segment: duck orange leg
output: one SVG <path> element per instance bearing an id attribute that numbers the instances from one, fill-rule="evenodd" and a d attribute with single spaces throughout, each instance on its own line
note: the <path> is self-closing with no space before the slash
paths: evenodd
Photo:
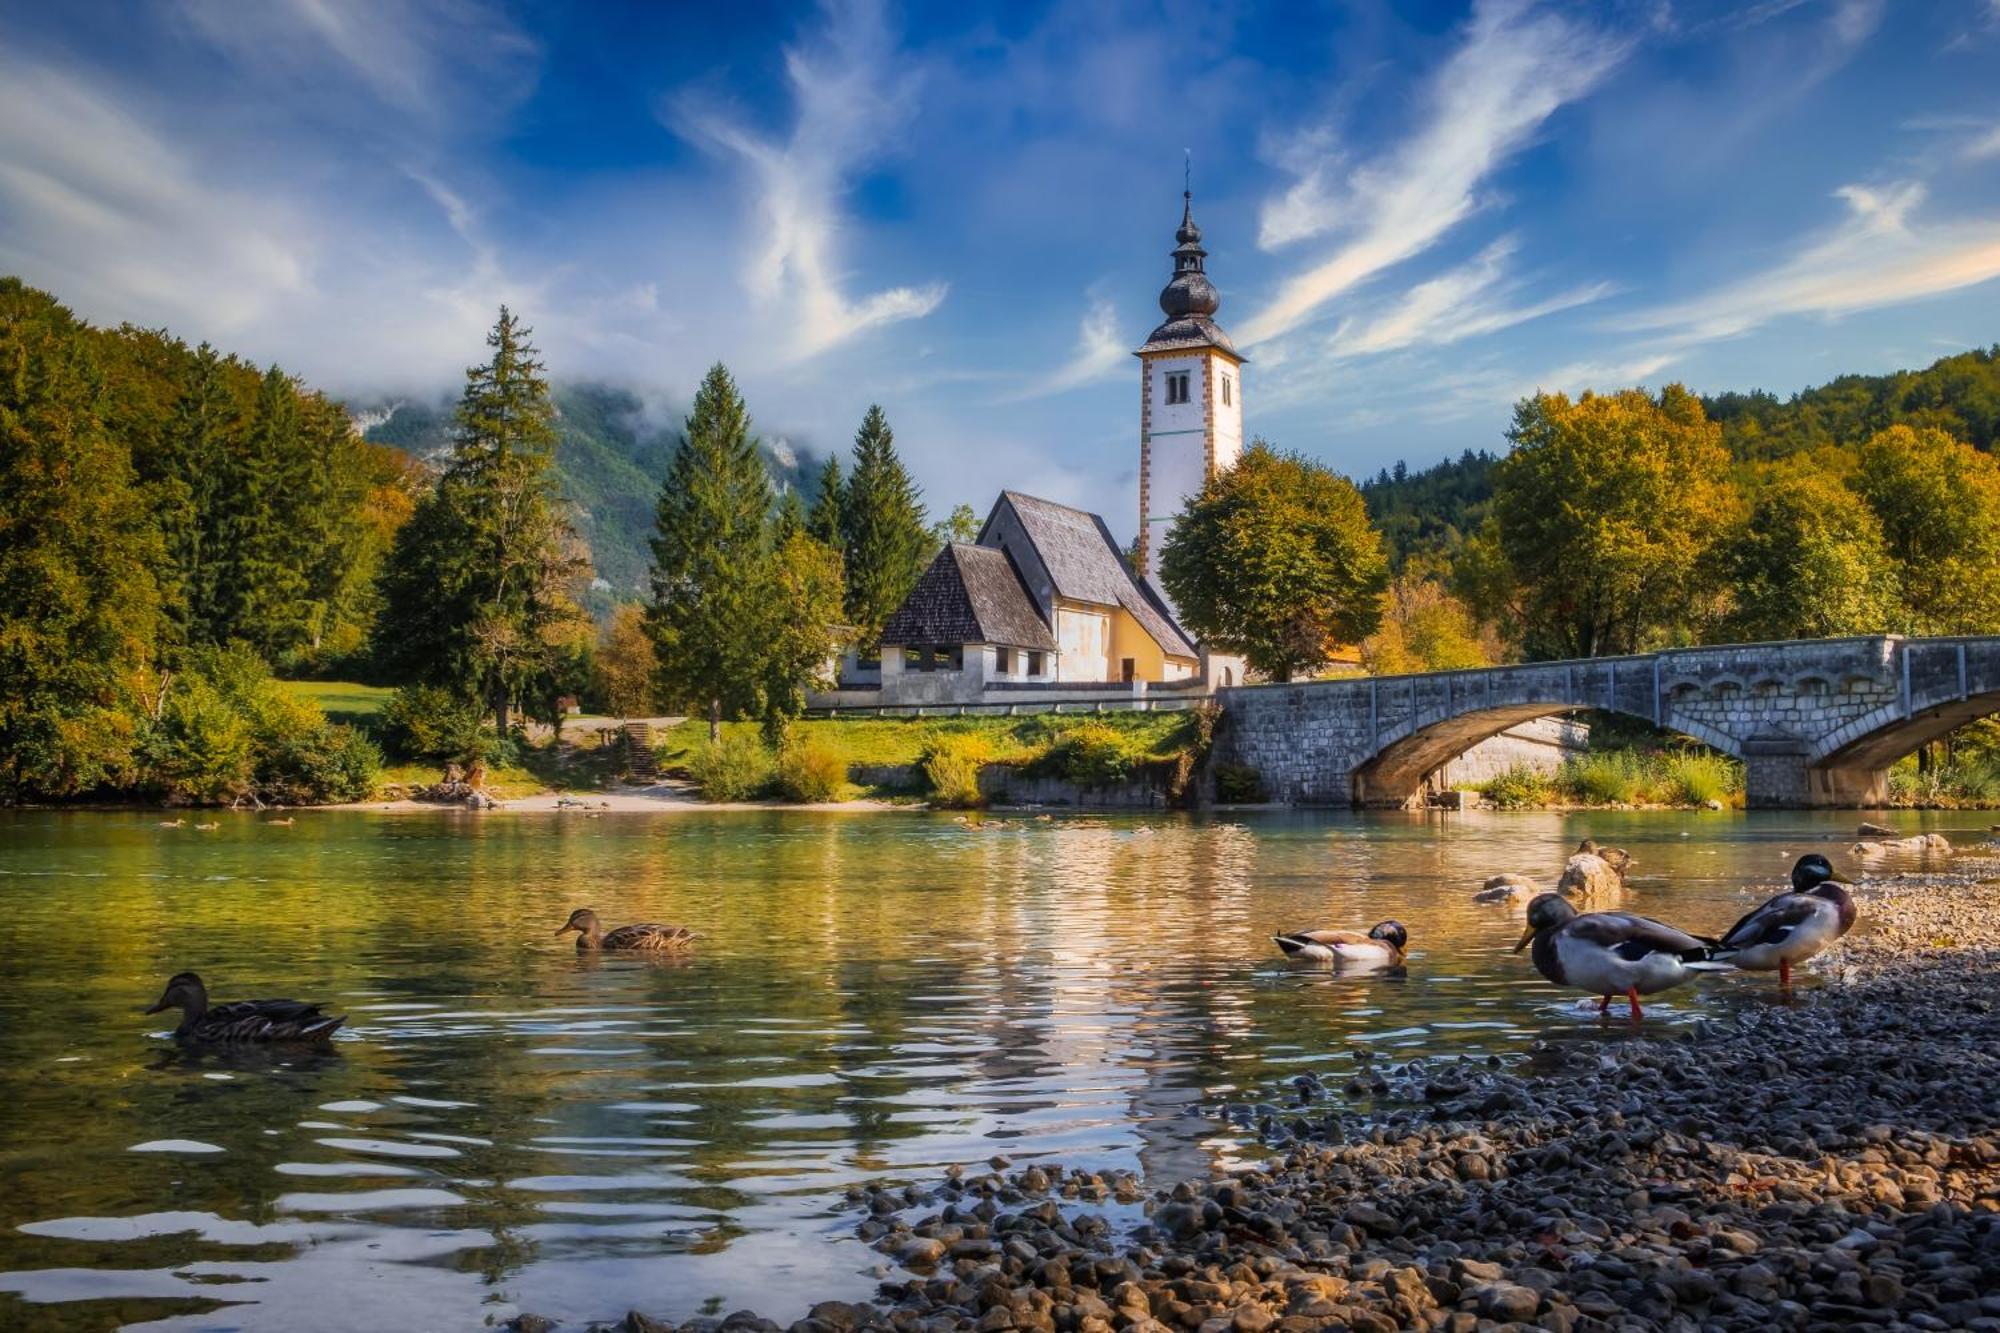
<path id="1" fill-rule="evenodd" d="M 1635 986 L 1628 988 L 1626 993 L 1630 1003 L 1630 1017 L 1635 1023 L 1643 1019 L 1639 993 Z"/>
<path id="2" fill-rule="evenodd" d="M 1781 959 L 1778 970 L 1781 989 L 1789 989 L 1791 984 L 1791 975 L 1789 961 Z"/>
<path id="3" fill-rule="evenodd" d="M 1608 994 L 1601 997 L 1600 1002 L 1599 1009 L 1600 1015 L 1607 1014 L 1612 997 Z"/>

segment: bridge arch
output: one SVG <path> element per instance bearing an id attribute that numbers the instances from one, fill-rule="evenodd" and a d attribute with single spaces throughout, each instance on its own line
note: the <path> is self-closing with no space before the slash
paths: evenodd
<path id="1" fill-rule="evenodd" d="M 1906 712 L 1901 702 L 1883 705 L 1819 739 L 1807 752 L 1807 763 L 1813 768 L 1884 770 L 1926 744 L 1939 739 L 1967 723 L 2000 713 L 2000 690 L 1971 694 L 1928 708 Z"/>
<path id="2" fill-rule="evenodd" d="M 1432 709 L 1381 730 L 1377 752 L 1353 770 L 1354 799 L 1357 804 L 1372 806 L 1403 806 L 1419 796 L 1427 779 L 1452 760 L 1479 744 L 1521 723 L 1549 716 L 1580 711 L 1577 701 L 1547 699 L 1516 702 L 1462 712 Z M 1667 709 L 1661 719 L 1620 709 L 1593 708 L 1587 711 L 1613 712 L 1679 733 L 1741 761 L 1745 756 L 1738 741 L 1701 721 Z"/>

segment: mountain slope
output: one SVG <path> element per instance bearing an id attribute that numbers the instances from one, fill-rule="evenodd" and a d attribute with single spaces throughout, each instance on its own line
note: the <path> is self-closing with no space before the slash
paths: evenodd
<path id="1" fill-rule="evenodd" d="M 601 383 L 575 382 L 554 384 L 551 394 L 557 409 L 559 437 L 555 458 L 560 493 L 574 506 L 572 520 L 589 549 L 595 576 L 588 599 L 592 610 L 601 616 L 617 603 L 645 596 L 650 538 L 658 490 L 679 435 L 679 415 L 660 421 L 631 389 Z M 426 462 L 435 463 L 449 451 L 452 403 L 440 400 L 431 403 L 396 401 L 353 412 L 369 441 L 399 448 Z M 774 488 L 803 487 L 807 503 L 818 469 L 809 455 L 795 452 L 781 441 L 762 446 Z"/>

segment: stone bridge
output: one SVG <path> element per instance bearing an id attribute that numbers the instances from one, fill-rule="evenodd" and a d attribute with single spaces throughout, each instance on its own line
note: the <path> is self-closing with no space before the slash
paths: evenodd
<path id="1" fill-rule="evenodd" d="M 1748 805 L 1754 808 L 1865 807 L 1887 803 L 1889 765 L 1920 746 L 1975 718 L 2000 711 L 2000 637 L 1922 638 L 1867 637 L 1678 649 L 1652 654 L 1436 673 L 1222 689 L 1215 760 L 1256 768 L 1273 798 L 1295 804 L 1399 806 L 1420 798 L 1427 778 L 1476 743 L 1524 720 L 1583 708 L 1625 714 L 1682 733 L 1746 763 Z"/>

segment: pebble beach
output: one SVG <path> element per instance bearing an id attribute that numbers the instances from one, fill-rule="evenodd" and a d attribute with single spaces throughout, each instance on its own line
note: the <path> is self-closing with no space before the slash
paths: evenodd
<path id="1" fill-rule="evenodd" d="M 1245 1172 L 1148 1191 L 1136 1178 L 1005 1162 L 924 1184 L 854 1192 L 858 1233 L 885 1256 L 877 1300 L 819 1303 L 789 1333 L 838 1333 L 881 1328 L 927 1333 L 1305 1333 L 1403 1330 L 1714 1330 L 1854 1328 L 2000 1330 L 2000 856 L 1990 844 L 1940 870 L 1864 876 L 1856 891 L 1865 927 L 1809 964 L 1789 1001 L 1768 976 L 1734 978 L 1729 985 L 1771 985 L 1773 997 L 1728 1022 L 1638 1029 L 1603 1042 L 1541 1042 L 1520 1062 L 1466 1059 L 1379 1066 L 1336 1088 L 1302 1076 L 1285 1105 L 1226 1108 L 1259 1134 L 1271 1155 Z M 634 1310 L 621 1325 L 634 1333 L 772 1333 L 782 1326 L 749 1311 L 671 1324 Z M 553 1326 L 523 1314 L 523 1331 Z"/>

